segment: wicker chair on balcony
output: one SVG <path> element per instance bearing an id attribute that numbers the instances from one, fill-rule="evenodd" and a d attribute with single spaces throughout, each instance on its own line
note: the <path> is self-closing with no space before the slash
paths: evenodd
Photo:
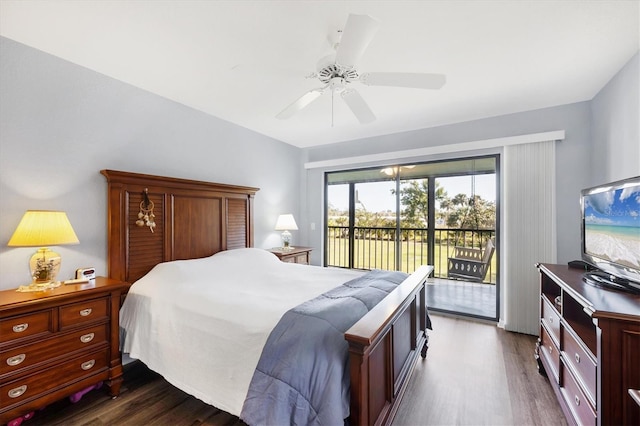
<path id="1" fill-rule="evenodd" d="M 483 282 L 488 271 L 489 267 L 495 248 L 492 240 L 488 239 L 484 248 L 454 247 L 454 257 L 448 258 L 448 278 L 476 282 Z"/>

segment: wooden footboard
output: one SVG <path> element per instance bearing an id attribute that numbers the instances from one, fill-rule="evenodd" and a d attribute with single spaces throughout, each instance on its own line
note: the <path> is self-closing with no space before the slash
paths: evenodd
<path id="1" fill-rule="evenodd" d="M 349 344 L 351 391 L 351 412 L 349 422 L 353 425 L 378 425 L 391 424 L 419 354 L 425 357 L 427 344 L 426 319 L 427 314 L 425 280 L 433 271 L 433 266 L 422 266 L 408 278 L 395 290 L 345 333 L 345 337 Z"/>

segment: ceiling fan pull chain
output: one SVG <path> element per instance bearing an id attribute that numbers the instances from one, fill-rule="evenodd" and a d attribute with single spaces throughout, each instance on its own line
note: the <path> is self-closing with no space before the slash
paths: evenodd
<path id="1" fill-rule="evenodd" d="M 334 125 L 334 91 L 332 88 L 331 93 L 331 98 L 332 96 L 331 105 L 331 126 L 333 129 Z"/>

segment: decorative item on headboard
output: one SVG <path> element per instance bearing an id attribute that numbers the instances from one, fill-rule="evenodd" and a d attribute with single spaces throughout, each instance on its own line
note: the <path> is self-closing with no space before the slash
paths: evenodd
<path id="1" fill-rule="evenodd" d="M 168 261 L 208 257 L 220 251 L 243 247 L 253 247 L 253 200 L 258 188 L 238 186 L 111 170 L 101 170 L 108 182 L 107 196 L 108 204 L 107 218 L 108 238 L 108 273 L 109 277 L 132 283 L 143 276 L 159 263 Z M 156 226 L 153 235 L 137 225 L 140 195 L 143 191 L 148 187 L 148 198 L 153 201 Z"/>
<path id="2" fill-rule="evenodd" d="M 153 234 L 156 224 L 154 220 L 155 216 L 153 212 L 154 204 L 148 197 L 148 188 L 145 188 L 142 194 L 143 199 L 140 204 L 140 211 L 138 214 L 138 219 L 135 224 L 140 227 L 144 226 L 148 226 Z"/>

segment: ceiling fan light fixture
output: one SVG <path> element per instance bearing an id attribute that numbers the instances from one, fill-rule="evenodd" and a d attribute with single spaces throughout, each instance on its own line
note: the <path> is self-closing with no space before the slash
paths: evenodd
<path id="1" fill-rule="evenodd" d="M 328 83 L 335 78 L 338 77 L 348 82 L 355 81 L 359 79 L 359 74 L 355 69 L 348 67 L 344 67 L 336 63 L 327 65 L 323 68 L 318 70 L 317 76 L 320 81 L 324 83 Z"/>
<path id="2" fill-rule="evenodd" d="M 330 80 L 329 85 L 329 86 L 334 92 L 339 93 L 343 92 L 346 88 L 346 85 L 347 81 L 341 77 L 335 77 Z"/>
<path id="3" fill-rule="evenodd" d="M 394 176 L 396 172 L 396 168 L 390 167 L 389 167 L 381 170 L 381 173 L 383 173 L 388 176 Z"/>
<path id="4" fill-rule="evenodd" d="M 411 169 L 415 168 L 415 165 L 405 165 L 407 166 L 393 167 L 389 167 L 381 169 L 380 172 L 383 173 L 388 176 L 395 176 L 397 173 L 403 169 Z"/>

